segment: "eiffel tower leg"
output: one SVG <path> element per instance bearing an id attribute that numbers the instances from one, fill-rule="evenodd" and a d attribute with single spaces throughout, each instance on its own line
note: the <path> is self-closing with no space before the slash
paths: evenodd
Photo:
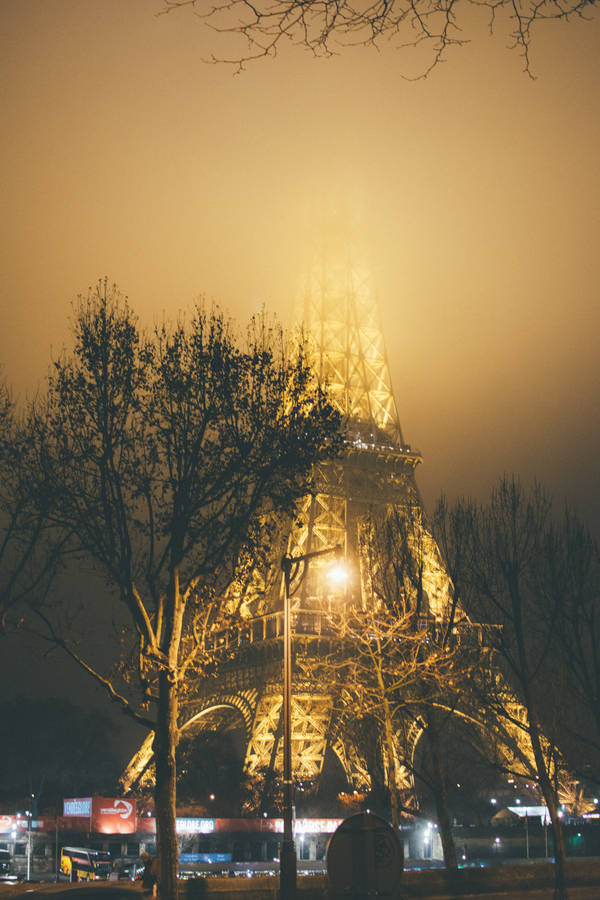
<path id="1" fill-rule="evenodd" d="M 344 741 L 339 737 L 332 745 L 332 749 L 342 766 L 349 785 L 355 790 L 364 791 L 370 790 L 371 786 L 371 778 L 366 763 L 360 756 L 355 746 L 352 742 Z"/>
<path id="2" fill-rule="evenodd" d="M 277 756 L 281 732 L 282 702 L 281 685 L 266 684 L 258 700 L 253 721 L 249 740 L 246 751 L 244 766 L 245 777 L 249 786 L 261 785 L 259 797 L 264 798 L 267 794 L 267 779 L 272 780 L 277 769 Z M 248 803 L 249 809 L 254 809 L 259 805 L 259 801 L 250 799 Z"/>
<path id="3" fill-rule="evenodd" d="M 292 771 L 295 782 L 315 782 L 322 771 L 328 740 L 328 732 L 332 709 L 332 698 L 328 695 L 316 692 L 313 685 L 306 684 L 294 684 L 292 692 L 291 725 Z M 281 729 L 282 698 L 280 685 L 267 684 L 258 701 L 250 739 L 247 749 L 244 769 L 247 779 L 263 780 L 266 773 L 270 771 L 281 775 L 283 768 L 282 764 Z"/>
<path id="4" fill-rule="evenodd" d="M 274 734 L 274 738 L 269 760 L 269 765 L 264 780 L 261 795 L 261 807 L 267 804 L 269 795 L 272 790 L 276 771 L 276 761 L 277 753 L 283 733 L 283 705 L 281 705 L 277 728 Z"/>

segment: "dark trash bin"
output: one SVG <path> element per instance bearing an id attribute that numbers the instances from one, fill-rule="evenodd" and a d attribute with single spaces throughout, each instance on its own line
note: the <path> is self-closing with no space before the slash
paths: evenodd
<path id="1" fill-rule="evenodd" d="M 354 815 L 344 820 L 333 835 L 327 848 L 327 865 L 329 896 L 330 900 L 400 900 L 400 892 L 404 859 L 402 842 L 392 827 L 383 818 L 367 812 Z"/>

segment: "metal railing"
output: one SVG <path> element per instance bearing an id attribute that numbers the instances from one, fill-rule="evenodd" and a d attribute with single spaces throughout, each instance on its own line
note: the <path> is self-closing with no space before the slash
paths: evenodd
<path id="1" fill-rule="evenodd" d="M 283 637 L 284 620 L 283 611 L 279 611 L 244 621 L 214 635 L 211 644 L 211 649 L 227 651 L 254 644 L 277 640 Z M 294 637 L 322 637 L 335 638 L 336 630 L 330 619 L 328 613 L 316 610 L 294 610 L 292 614 L 292 626 Z"/>

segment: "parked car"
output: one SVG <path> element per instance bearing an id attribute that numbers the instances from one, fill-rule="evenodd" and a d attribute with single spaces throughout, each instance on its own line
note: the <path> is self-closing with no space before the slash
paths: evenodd
<path id="1" fill-rule="evenodd" d="M 140 857 L 133 861 L 126 861 L 119 869 L 119 879 L 128 879 L 132 881 L 140 880 L 142 878 L 144 867 L 144 862 Z"/>
<path id="2" fill-rule="evenodd" d="M 0 882 L 10 882 L 17 881 L 17 875 L 13 874 L 11 853 L 7 850 L 0 850 Z"/>

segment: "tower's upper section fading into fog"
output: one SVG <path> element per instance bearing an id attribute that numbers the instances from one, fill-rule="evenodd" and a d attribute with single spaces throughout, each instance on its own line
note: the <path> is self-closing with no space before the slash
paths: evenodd
<path id="1" fill-rule="evenodd" d="M 311 262 L 300 281 L 295 314 L 296 324 L 303 329 L 308 345 L 310 358 L 322 384 L 327 384 L 330 393 L 345 419 L 349 439 L 368 444 L 386 445 L 392 451 L 410 453 L 410 448 L 405 444 L 391 381 L 373 276 L 363 251 L 352 232 L 352 225 L 341 221 L 341 217 L 332 214 L 315 233 Z"/>

